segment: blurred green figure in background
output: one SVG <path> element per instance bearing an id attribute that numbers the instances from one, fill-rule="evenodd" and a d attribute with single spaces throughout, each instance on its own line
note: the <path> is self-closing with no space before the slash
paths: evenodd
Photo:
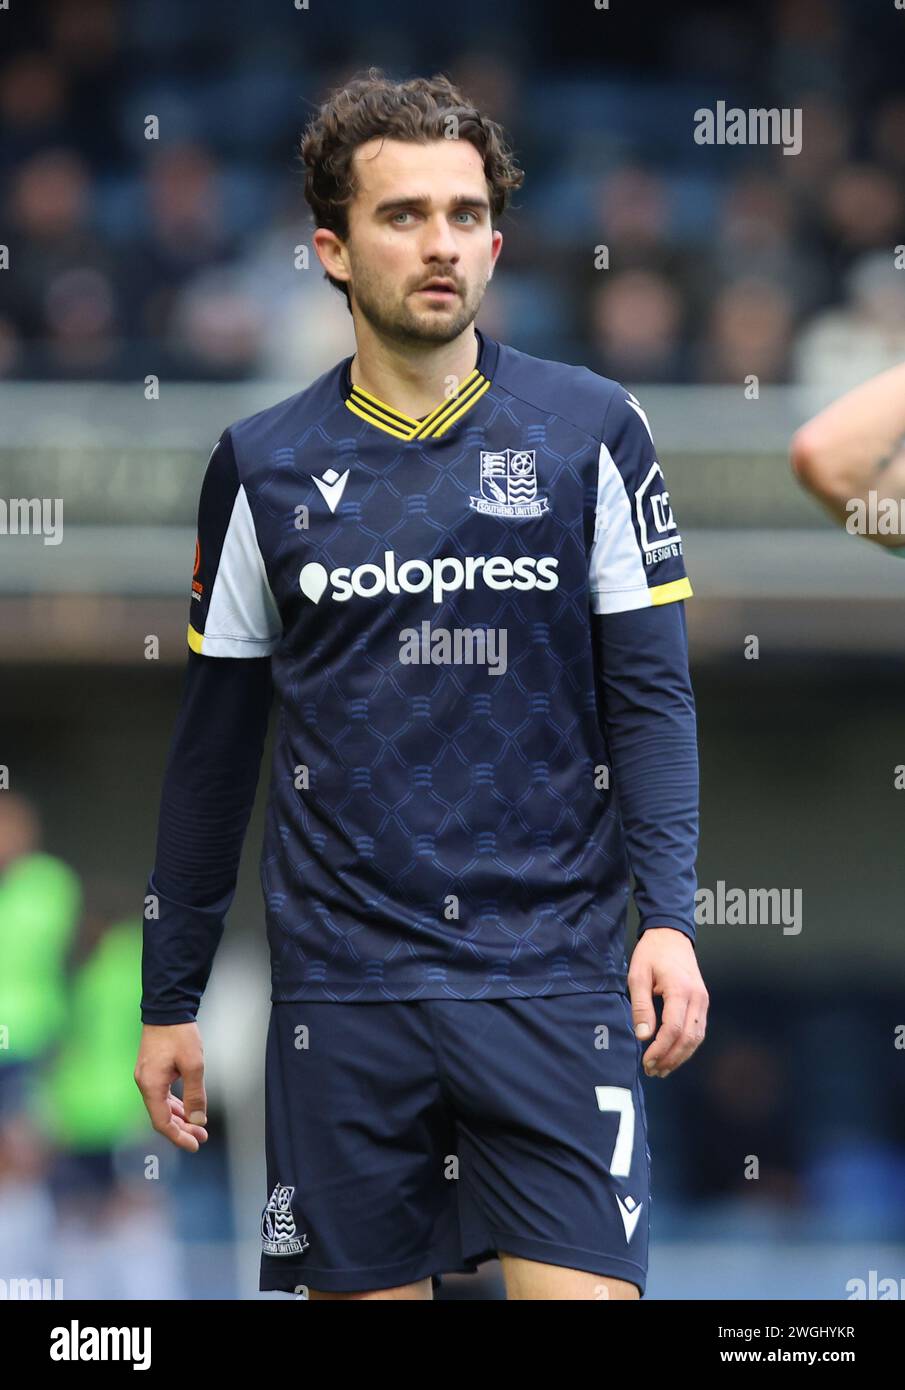
<path id="1" fill-rule="evenodd" d="M 77 875 L 59 859 L 40 850 L 40 824 L 35 810 L 24 797 L 10 792 L 0 794 L 0 1117 L 21 1107 L 36 1066 L 60 1035 L 66 1015 L 67 963 L 81 911 L 82 895 Z"/>
<path id="2" fill-rule="evenodd" d="M 71 979 L 65 1027 L 56 1054 L 41 1081 L 38 1094 L 38 1113 L 42 1129 L 56 1146 L 77 1152 L 111 1151 L 145 1129 L 146 1109 L 133 1077 L 134 1055 L 140 1041 L 141 1025 L 137 1004 L 140 988 L 142 930 L 140 917 L 106 926 Z"/>

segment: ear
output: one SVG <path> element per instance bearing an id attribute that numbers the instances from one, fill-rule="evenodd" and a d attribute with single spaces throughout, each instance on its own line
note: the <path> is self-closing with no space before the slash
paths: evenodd
<path id="1" fill-rule="evenodd" d="M 335 280 L 348 283 L 351 278 L 345 244 L 335 232 L 326 228 L 316 228 L 312 239 L 316 253 L 325 271 Z"/>

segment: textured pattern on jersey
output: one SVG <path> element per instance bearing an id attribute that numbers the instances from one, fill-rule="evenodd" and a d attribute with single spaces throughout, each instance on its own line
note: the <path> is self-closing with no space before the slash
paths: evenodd
<path id="1" fill-rule="evenodd" d="M 342 363 L 301 394 L 231 428 L 230 435 L 284 634 L 272 657 L 279 707 L 261 871 L 272 952 L 274 999 L 472 998 L 623 988 L 628 867 L 615 798 L 595 784 L 595 770 L 609 761 L 599 721 L 590 626 L 589 561 L 596 534 L 601 429 L 617 386 L 582 369 L 545 364 L 483 339 L 480 366 L 492 385 L 441 438 L 399 440 L 346 408 L 348 362 Z M 387 551 L 403 562 L 486 556 L 556 560 L 557 587 L 495 590 L 479 579 L 434 601 L 432 590 L 333 600 L 332 571 L 375 565 L 366 582 L 376 584 Z M 400 633 L 426 622 L 434 629 L 506 629 L 508 670 L 496 677 L 483 665 L 400 664 Z M 484 451 L 499 473 L 516 452 L 515 472 L 535 469 L 538 515 L 515 515 L 476 510 Z M 557 372 L 555 410 L 533 386 L 543 368 Z M 666 558 L 650 581 L 665 585 L 685 576 L 681 560 Z M 340 500 L 332 512 L 314 477 L 336 483 L 348 471 Z M 299 526 L 299 506 L 308 507 L 307 527 Z M 575 383 L 574 404 L 562 389 Z"/>

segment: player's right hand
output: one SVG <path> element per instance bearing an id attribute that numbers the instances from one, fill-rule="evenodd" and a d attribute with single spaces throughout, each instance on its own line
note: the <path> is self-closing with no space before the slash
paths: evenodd
<path id="1" fill-rule="evenodd" d="M 195 1153 L 207 1139 L 207 1104 L 204 1086 L 204 1061 L 202 1040 L 197 1022 L 170 1025 L 144 1025 L 134 1076 L 149 1114 L 153 1128 L 167 1137 L 175 1146 Z M 171 1093 L 171 1083 L 181 1077 L 183 1082 L 183 1098 Z"/>

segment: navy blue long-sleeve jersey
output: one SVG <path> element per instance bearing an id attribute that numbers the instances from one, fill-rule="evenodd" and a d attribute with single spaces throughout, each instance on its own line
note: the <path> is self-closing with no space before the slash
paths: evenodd
<path id="1" fill-rule="evenodd" d="M 152 1024 L 194 1019 L 233 894 L 274 691 L 277 716 L 261 866 L 275 1001 L 501 997 L 625 988 L 625 922 L 631 872 L 641 927 L 673 926 L 693 939 L 698 776 L 694 703 L 688 673 L 684 599 L 691 595 L 677 526 L 644 410 L 625 388 L 588 370 L 527 356 L 478 332 L 478 362 L 458 390 L 418 422 L 352 384 L 348 357 L 297 395 L 226 429 L 211 455 L 201 494 L 183 699 L 166 769 L 144 935 L 142 1018 Z"/>

